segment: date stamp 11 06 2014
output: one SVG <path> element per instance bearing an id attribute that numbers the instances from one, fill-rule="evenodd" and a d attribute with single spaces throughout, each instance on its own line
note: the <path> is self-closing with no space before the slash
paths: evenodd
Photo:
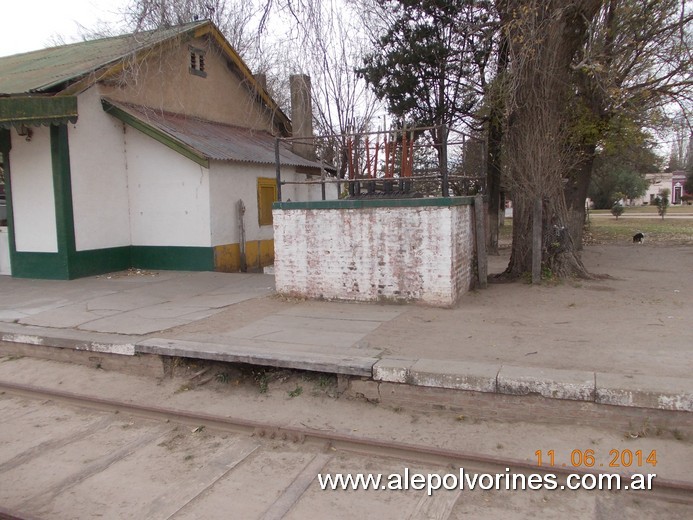
<path id="1" fill-rule="evenodd" d="M 575 468 L 580 467 L 593 468 L 591 467 L 626 468 L 633 467 L 640 468 L 648 466 L 653 467 L 657 466 L 657 454 L 655 449 L 650 451 L 623 449 L 624 450 L 614 449 L 610 450 L 607 457 L 602 460 L 598 460 L 598 457 L 593 449 L 576 449 L 572 450 L 566 462 L 557 461 L 555 450 L 551 449 L 549 450 L 538 450 L 534 453 L 538 466 L 559 467 L 571 467 Z"/>

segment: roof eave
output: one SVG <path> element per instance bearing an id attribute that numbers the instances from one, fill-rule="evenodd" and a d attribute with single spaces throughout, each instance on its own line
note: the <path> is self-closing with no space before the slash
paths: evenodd
<path id="1" fill-rule="evenodd" d="M 210 159 L 199 151 L 183 142 L 123 110 L 111 103 L 105 99 L 101 99 L 103 110 L 115 117 L 124 123 L 140 131 L 156 140 L 162 144 L 202 166 L 209 169 Z"/>

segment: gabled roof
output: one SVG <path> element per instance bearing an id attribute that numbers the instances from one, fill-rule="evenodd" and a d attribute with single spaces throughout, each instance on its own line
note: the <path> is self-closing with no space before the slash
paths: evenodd
<path id="1" fill-rule="evenodd" d="M 256 80 L 248 67 L 212 22 L 207 20 L 193 22 L 174 27 L 76 43 L 0 58 L 0 96 L 17 96 L 38 95 L 61 96 L 77 94 L 98 81 L 119 73 L 130 60 L 144 57 L 149 51 L 158 46 L 174 43 L 176 38 L 190 39 L 208 36 L 218 45 L 244 83 L 274 115 L 276 121 L 286 134 L 291 134 L 291 122 L 263 87 Z"/>
<path id="2" fill-rule="evenodd" d="M 91 74 L 97 70 L 119 62 L 124 59 L 173 37 L 198 28 L 210 22 L 199 21 L 172 28 L 118 36 L 53 47 L 21 54 L 0 58 L 0 93 L 5 95 L 35 93 L 49 93 L 59 91 L 67 85 Z"/>
<path id="3" fill-rule="evenodd" d="M 276 165 L 276 138 L 267 132 L 212 122 L 179 114 L 164 112 L 141 106 L 123 103 L 103 98 L 102 104 L 105 111 L 129 125 L 143 132 L 205 167 L 209 167 L 209 160 L 227 161 L 271 165 Z M 320 168 L 320 163 L 308 160 L 293 153 L 283 140 L 279 148 L 280 165 L 308 168 L 314 170 Z"/>

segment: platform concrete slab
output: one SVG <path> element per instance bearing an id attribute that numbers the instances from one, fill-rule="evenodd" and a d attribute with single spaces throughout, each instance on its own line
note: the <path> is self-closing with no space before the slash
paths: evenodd
<path id="1" fill-rule="evenodd" d="M 348 333 L 357 334 L 363 336 L 375 330 L 381 323 L 377 321 L 346 319 L 335 317 L 321 317 L 313 316 L 309 317 L 301 316 L 289 316 L 280 312 L 271 316 L 263 318 L 254 322 L 253 324 L 260 324 L 264 326 L 272 326 L 278 329 L 287 328 L 315 331 L 321 334 L 324 332 L 329 333 Z"/>
<path id="2" fill-rule="evenodd" d="M 278 314 L 288 316 L 299 316 L 313 318 L 336 318 L 344 320 L 369 321 L 383 322 L 392 320 L 409 309 L 405 306 L 389 305 L 362 303 L 313 302 L 302 302 Z"/>
<path id="3" fill-rule="evenodd" d="M 38 314 L 66 306 L 71 304 L 71 301 L 63 298 L 41 298 L 24 301 L 17 301 L 13 295 L 10 299 L 3 293 L 3 297 L 7 298 L 6 302 L 11 302 L 11 308 L 2 310 L 0 315 L 4 321 L 11 321 Z"/>
<path id="4" fill-rule="evenodd" d="M 602 404 L 683 411 L 693 412 L 693 379 L 659 377 L 644 375 L 627 375 L 596 372 L 596 402 Z"/>
<path id="5" fill-rule="evenodd" d="M 166 302 L 167 300 L 163 298 L 149 294 L 148 291 L 144 289 L 140 291 L 126 291 L 90 299 L 86 302 L 88 310 L 105 310 L 128 311 Z"/>
<path id="6" fill-rule="evenodd" d="M 551 369 L 532 367 L 502 366 L 498 374 L 498 392 L 513 395 L 527 395 L 535 393 L 549 398 L 588 401 L 595 401 L 595 377 L 594 372 Z"/>
<path id="7" fill-rule="evenodd" d="M 435 387 L 483 392 L 496 392 L 496 380 L 499 367 L 496 365 L 480 363 L 426 359 L 418 359 L 409 370 L 408 383 L 416 385 L 430 387 Z"/>
<path id="8" fill-rule="evenodd" d="M 212 309 L 192 310 L 188 308 L 188 313 L 184 315 L 175 317 L 147 317 L 142 315 L 141 310 L 130 311 L 117 314 L 109 317 L 103 318 L 86 323 L 77 327 L 79 330 L 108 333 L 119 333 L 137 335 L 151 334 L 190 323 L 194 321 L 208 317 L 219 312 L 219 309 Z"/>
<path id="9" fill-rule="evenodd" d="M 224 334 L 206 333 L 200 333 L 188 334 L 183 333 L 175 335 L 175 338 L 166 338 L 194 342 L 218 344 L 232 344 L 238 346 L 246 346 L 250 348 L 271 351 L 276 351 L 280 350 L 288 352 L 295 352 L 328 354 L 336 356 L 343 355 L 361 357 L 368 357 L 377 358 L 382 355 L 383 350 L 378 348 L 372 348 L 361 342 L 357 342 L 350 346 L 311 345 L 302 343 L 291 343 L 284 341 L 269 341 L 265 339 L 254 339 L 234 337 L 230 337 Z"/>
<path id="10" fill-rule="evenodd" d="M 56 308 L 33 315 L 27 316 L 18 320 L 18 323 L 35 326 L 55 328 L 75 328 L 85 323 L 116 314 L 121 311 L 102 309 L 90 310 L 87 302 L 81 302 Z"/>
<path id="11" fill-rule="evenodd" d="M 272 318 L 257 321 L 249 325 L 225 334 L 229 338 L 241 338 L 274 342 L 294 343 L 317 346 L 340 347 L 349 347 L 364 337 L 364 333 L 355 333 L 336 331 L 317 331 L 306 328 L 294 327 L 287 325 L 277 325 Z"/>
<path id="12" fill-rule="evenodd" d="M 136 352 L 172 356 L 204 359 L 227 362 L 254 364 L 286 368 L 362 376 L 371 376 L 373 366 L 378 358 L 341 355 L 334 355 L 315 352 L 288 352 L 284 350 L 271 350 L 264 348 L 226 344 L 205 343 L 165 339 L 153 338 L 139 342 L 136 346 Z"/>
<path id="13" fill-rule="evenodd" d="M 213 294 L 207 293 L 187 298 L 180 298 L 174 301 L 183 305 L 194 307 L 220 308 L 225 307 L 251 299 L 263 296 L 270 293 L 270 291 L 255 292 L 257 293 L 247 292 L 220 294 Z"/>

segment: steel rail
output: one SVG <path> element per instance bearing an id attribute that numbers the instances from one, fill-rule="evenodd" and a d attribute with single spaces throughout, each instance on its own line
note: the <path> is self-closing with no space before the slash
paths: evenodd
<path id="1" fill-rule="evenodd" d="M 432 446 L 425 446 L 397 441 L 391 441 L 336 432 L 281 425 L 234 417 L 224 417 L 206 413 L 135 403 L 4 381 L 0 381 L 0 390 L 16 395 L 44 399 L 49 398 L 57 401 L 101 411 L 116 411 L 146 418 L 155 418 L 181 424 L 186 424 L 239 433 L 244 433 L 259 437 L 297 443 L 312 443 L 335 449 L 358 454 L 393 458 L 413 462 L 435 464 L 447 467 L 454 465 L 480 471 L 505 473 L 508 468 L 515 472 L 559 475 L 566 477 L 570 474 L 595 475 L 610 473 L 602 470 L 593 471 L 578 467 L 542 466 L 523 460 L 479 454 Z M 662 500 L 689 505 L 693 505 L 693 482 L 655 478 L 653 482 L 653 489 L 645 491 L 628 491 L 637 494 L 638 498 Z M 621 478 L 630 479 L 631 473 L 619 473 Z M 4 517 L 0 508 L 0 520 Z"/>

